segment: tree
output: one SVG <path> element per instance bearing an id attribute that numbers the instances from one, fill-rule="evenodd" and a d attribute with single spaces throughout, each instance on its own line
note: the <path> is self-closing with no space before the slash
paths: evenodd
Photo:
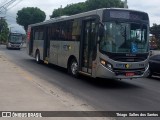
<path id="1" fill-rule="evenodd" d="M 158 47 L 159 49 L 160 47 L 160 25 L 154 24 L 153 25 L 150 29 L 150 33 L 154 35 L 157 41 Z"/>
<path id="2" fill-rule="evenodd" d="M 8 25 L 5 19 L 1 18 L 0 21 L 0 43 L 6 43 L 6 42 L 8 38 L 9 30 Z"/>
<path id="3" fill-rule="evenodd" d="M 108 8 L 113 7 L 120 8 L 124 7 L 124 2 L 120 0 L 87 0 L 86 2 L 82 2 L 74 4 L 70 4 L 63 8 L 54 9 L 54 11 L 53 11 L 51 16 L 49 17 L 51 18 L 58 17 L 64 15 L 70 15 L 77 14 L 79 13 L 88 11 L 93 10 L 100 8 Z"/>
<path id="4" fill-rule="evenodd" d="M 102 8 L 108 8 L 113 7 L 120 8 L 124 7 L 124 2 L 120 0 L 87 0 L 86 2 L 88 10 L 92 10 Z"/>
<path id="5" fill-rule="evenodd" d="M 160 39 L 160 25 L 154 24 L 153 25 L 150 29 L 150 33 L 154 35 L 156 39 Z"/>
<path id="6" fill-rule="evenodd" d="M 37 8 L 31 7 L 26 7 L 28 8 L 23 8 L 23 9 L 18 11 L 17 13 L 17 17 L 16 19 L 18 24 L 24 26 L 24 28 L 27 32 L 27 29 L 28 25 L 40 22 L 43 22 L 45 20 L 46 16 L 45 12 L 40 10 L 40 9 L 36 7 Z"/>
<path id="7" fill-rule="evenodd" d="M 63 14 L 66 15 L 72 15 L 77 14 L 82 12 L 86 12 L 87 11 L 87 7 L 85 3 L 83 2 L 76 4 L 71 4 L 66 6 L 63 10 L 64 11 Z"/>
<path id="8" fill-rule="evenodd" d="M 63 15 L 63 9 L 61 8 L 57 8 L 59 9 L 54 9 L 54 10 L 51 16 L 49 17 L 52 18 L 58 17 L 62 15 Z"/>

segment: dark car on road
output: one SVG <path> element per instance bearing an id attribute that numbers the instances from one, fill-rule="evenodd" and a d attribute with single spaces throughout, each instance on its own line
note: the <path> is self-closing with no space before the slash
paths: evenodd
<path id="1" fill-rule="evenodd" d="M 151 77 L 153 75 L 160 75 L 160 54 L 156 54 L 158 55 L 154 55 L 150 57 L 149 64 L 149 76 L 147 77 Z"/>

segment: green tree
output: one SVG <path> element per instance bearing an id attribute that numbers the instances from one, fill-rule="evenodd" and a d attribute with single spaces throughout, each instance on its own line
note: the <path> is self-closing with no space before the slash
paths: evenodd
<path id="1" fill-rule="evenodd" d="M 150 27 L 150 33 L 154 35 L 157 41 L 158 47 L 160 50 L 160 25 L 155 24 L 154 23 L 152 27 Z"/>
<path id="2" fill-rule="evenodd" d="M 87 0 L 86 2 L 88 10 L 92 10 L 100 8 L 108 8 L 113 7 L 120 8 L 124 7 L 124 2 L 120 0 Z"/>
<path id="3" fill-rule="evenodd" d="M 70 15 L 77 14 L 79 13 L 88 11 L 93 10 L 100 8 L 108 8 L 113 7 L 120 8 L 124 7 L 124 2 L 120 0 L 87 0 L 86 2 L 82 2 L 74 4 L 70 4 L 63 8 L 54 9 L 54 11 L 53 11 L 51 16 L 49 17 L 51 18 L 58 17 L 64 15 Z"/>
<path id="4" fill-rule="evenodd" d="M 72 15 L 76 14 L 87 11 L 87 8 L 85 7 L 87 7 L 85 3 L 83 2 L 81 2 L 77 4 L 71 4 L 66 6 L 63 10 L 63 14 L 66 15 Z"/>
<path id="5" fill-rule="evenodd" d="M 45 20 L 46 16 L 45 12 L 40 10 L 40 9 L 36 7 L 37 8 L 31 7 L 26 7 L 28 8 L 23 8 L 23 9 L 18 11 L 17 13 L 17 17 L 16 19 L 18 24 L 24 26 L 24 28 L 27 32 L 27 29 L 28 25 L 40 22 L 43 22 Z"/>
<path id="6" fill-rule="evenodd" d="M 64 14 L 63 11 L 65 11 L 61 8 L 57 8 L 59 9 L 54 9 L 54 10 L 51 16 L 49 17 L 52 18 L 58 17 Z"/>
<path id="7" fill-rule="evenodd" d="M 1 43 L 6 43 L 8 37 L 9 31 L 8 25 L 6 21 L 6 20 L 1 18 L 0 21 L 0 43 L 3 44 Z"/>
<path id="8" fill-rule="evenodd" d="M 160 25 L 154 24 L 153 25 L 150 29 L 150 33 L 154 35 L 156 39 L 160 39 Z"/>

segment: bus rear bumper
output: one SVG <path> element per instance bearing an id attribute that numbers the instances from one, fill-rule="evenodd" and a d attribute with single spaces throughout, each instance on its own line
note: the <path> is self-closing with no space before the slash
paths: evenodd
<path id="1" fill-rule="evenodd" d="M 102 65 L 99 65 L 97 69 L 96 77 L 97 75 L 98 78 L 102 78 L 117 79 L 131 79 L 138 78 L 147 77 L 149 72 L 148 73 L 149 69 L 149 66 L 146 67 L 145 71 L 143 71 L 143 74 L 139 75 L 130 76 L 120 75 L 116 75 L 116 73 L 108 69 Z"/>

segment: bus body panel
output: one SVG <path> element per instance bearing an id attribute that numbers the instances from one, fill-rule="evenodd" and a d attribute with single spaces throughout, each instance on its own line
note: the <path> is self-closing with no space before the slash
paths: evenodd
<path id="1" fill-rule="evenodd" d="M 67 68 L 67 63 L 70 56 L 74 56 L 78 61 L 79 59 L 79 44 L 78 40 L 77 42 L 72 41 L 66 42 L 68 41 L 51 41 L 50 44 L 50 48 L 49 63 L 50 63 L 66 68 Z"/>

